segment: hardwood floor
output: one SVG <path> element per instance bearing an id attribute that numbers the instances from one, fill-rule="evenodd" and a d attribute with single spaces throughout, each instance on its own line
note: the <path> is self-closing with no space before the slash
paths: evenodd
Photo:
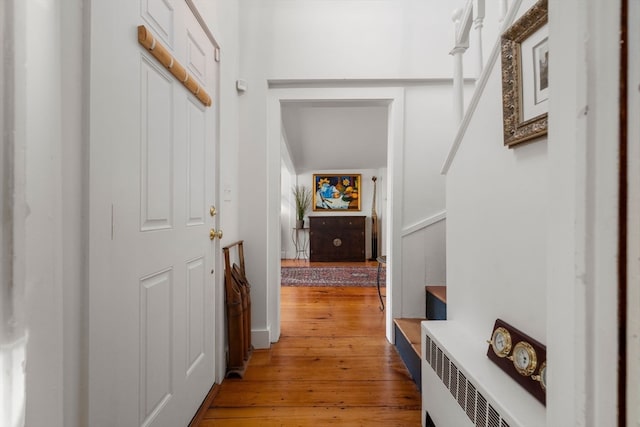
<path id="1" fill-rule="evenodd" d="M 385 337 L 384 313 L 379 310 L 377 292 L 374 287 L 283 287 L 281 298 L 281 339 L 268 350 L 255 350 L 243 379 L 226 379 L 219 387 L 219 391 L 199 426 L 322 426 L 329 425 L 352 426 L 421 426 L 421 401 L 420 394 L 392 344 L 388 343 Z"/>

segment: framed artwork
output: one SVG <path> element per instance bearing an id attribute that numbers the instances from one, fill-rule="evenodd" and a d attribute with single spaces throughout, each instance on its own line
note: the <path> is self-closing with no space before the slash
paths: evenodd
<path id="1" fill-rule="evenodd" d="M 548 120 L 548 74 L 549 60 L 548 37 L 548 13 L 547 0 L 540 0 L 530 9 L 503 34 L 501 39 L 503 111 L 504 145 L 511 147 L 547 134 Z"/>
<path id="2" fill-rule="evenodd" d="M 313 197 L 313 211 L 361 211 L 361 174 L 313 174 L 313 186 L 314 190 Z"/>

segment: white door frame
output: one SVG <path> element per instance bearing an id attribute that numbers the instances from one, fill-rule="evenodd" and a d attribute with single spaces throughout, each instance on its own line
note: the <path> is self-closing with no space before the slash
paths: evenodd
<path id="1" fill-rule="evenodd" d="M 226 343 L 225 298 L 223 278 L 224 272 L 224 268 L 221 255 L 220 240 L 215 241 L 216 248 L 215 253 L 220 254 L 214 261 L 214 270 L 219 273 L 214 276 L 215 281 L 214 286 L 215 300 L 218 304 L 215 310 L 214 317 L 214 346 L 215 368 L 214 378 L 217 384 L 222 382 L 226 373 L 226 354 L 225 347 Z M 198 7 L 193 0 L 184 0 L 215 49 L 214 54 L 215 63 L 218 68 L 217 73 L 218 79 L 216 93 L 219 98 L 213 100 L 214 104 L 213 108 L 216 108 L 216 117 L 215 136 L 217 140 L 215 151 L 216 164 L 215 167 L 215 181 L 217 184 L 214 205 L 219 208 L 221 199 L 220 195 L 222 190 L 221 186 L 220 165 L 220 146 L 222 142 L 220 134 L 220 109 L 219 105 L 221 72 L 220 65 L 220 45 L 214 36 L 206 21 L 203 17 Z M 216 216 L 216 229 L 220 228 L 220 217 Z"/>
<path id="2" fill-rule="evenodd" d="M 375 101 L 388 102 L 387 187 L 387 215 L 386 222 L 388 233 L 386 252 L 389 261 L 387 265 L 386 312 L 386 335 L 389 342 L 394 342 L 393 329 L 393 319 L 401 315 L 402 289 L 402 270 L 399 258 L 401 251 L 403 192 L 402 182 L 404 159 L 404 87 L 319 87 L 315 84 L 314 87 L 278 88 L 273 86 L 267 93 L 267 188 L 278 190 L 267 194 L 267 290 L 268 300 L 267 315 L 271 328 L 271 342 L 276 342 L 280 335 L 280 202 L 280 146 L 282 131 L 281 102 L 288 101 Z"/>
<path id="3" fill-rule="evenodd" d="M 617 300 L 619 169 L 619 46 L 620 0 L 603 3 L 595 0 L 549 1 L 549 47 L 551 52 L 560 52 L 549 72 L 550 92 L 558 94 L 549 105 L 549 128 L 547 165 L 549 184 L 548 202 L 547 289 L 546 325 L 547 329 L 547 363 L 554 368 L 550 375 L 546 412 L 548 425 L 615 425 L 617 413 L 617 332 Z M 589 34 L 584 40 L 574 35 Z M 597 16 L 598 25 L 591 25 Z"/>

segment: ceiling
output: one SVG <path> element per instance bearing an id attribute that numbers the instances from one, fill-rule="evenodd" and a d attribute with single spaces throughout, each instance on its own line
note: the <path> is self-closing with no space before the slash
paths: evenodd
<path id="1" fill-rule="evenodd" d="M 282 120 L 287 142 L 296 174 L 306 173 L 314 171 L 334 170 L 376 169 L 387 166 L 387 157 L 388 102 L 371 100 L 341 100 L 337 101 L 286 101 L 282 103 Z"/>

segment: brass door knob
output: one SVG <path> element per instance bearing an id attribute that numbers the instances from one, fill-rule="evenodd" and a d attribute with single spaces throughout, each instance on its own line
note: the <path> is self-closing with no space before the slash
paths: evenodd
<path id="1" fill-rule="evenodd" d="M 210 232 L 209 236 L 210 240 L 214 240 L 216 237 L 220 240 L 223 236 L 223 231 L 220 229 L 216 231 L 213 227 L 211 230 L 210 228 Z"/>

